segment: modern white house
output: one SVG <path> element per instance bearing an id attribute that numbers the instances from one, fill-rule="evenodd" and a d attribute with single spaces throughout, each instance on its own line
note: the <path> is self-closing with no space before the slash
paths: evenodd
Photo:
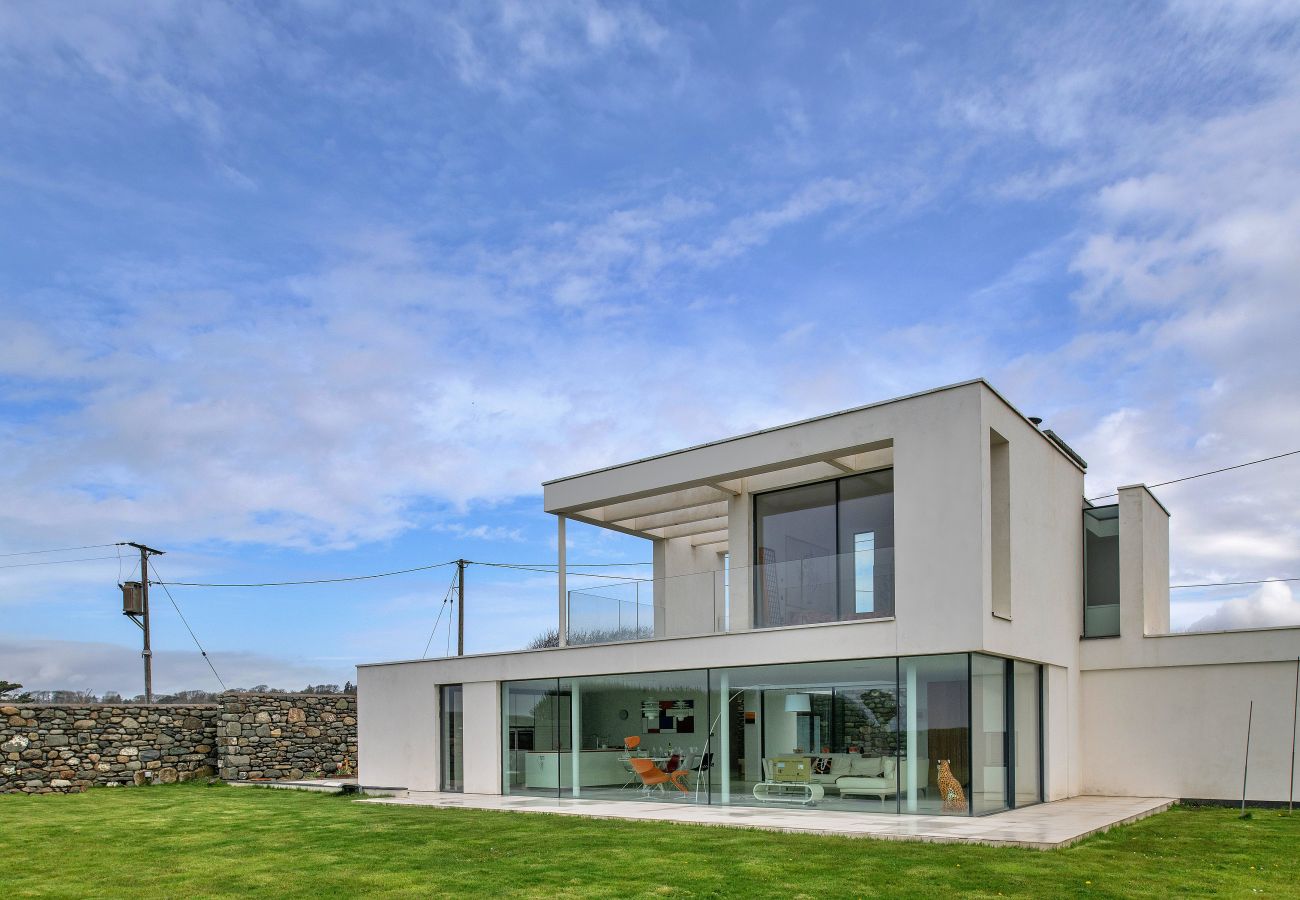
<path id="1" fill-rule="evenodd" d="M 559 527 L 559 647 L 359 667 L 359 765 L 362 784 L 435 791 L 744 805 L 815 804 L 822 809 L 980 815 L 1083 794 L 1227 800 L 1241 797 L 1248 704 L 1254 702 L 1248 795 L 1251 800 L 1284 801 L 1289 793 L 1293 695 L 1300 627 L 1192 634 L 1169 632 L 1168 511 L 1144 485 L 1121 486 L 1111 506 L 1084 501 L 1085 461 L 1057 436 L 1021 414 L 985 381 L 975 380 L 547 482 L 543 500 Z M 608 577 L 601 586 L 569 590 L 565 578 L 565 521 L 570 519 L 652 540 L 653 578 Z"/>

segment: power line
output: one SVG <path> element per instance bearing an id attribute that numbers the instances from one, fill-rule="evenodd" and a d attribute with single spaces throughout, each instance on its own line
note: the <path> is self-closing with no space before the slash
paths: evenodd
<path id="1" fill-rule="evenodd" d="M 428 650 L 435 635 L 443 614 L 447 607 L 450 600 L 451 593 L 456 583 L 456 579 L 459 574 L 459 570 L 453 576 L 440 606 L 438 615 L 432 628 L 421 658 L 427 658 Z"/>
<path id="2" fill-rule="evenodd" d="M 472 562 L 469 564 L 498 568 L 535 572 L 543 574 L 556 574 L 556 569 L 545 569 L 515 564 L 483 562 Z M 654 579 L 629 577 L 625 576 L 607 575 L 588 573 L 568 573 L 581 577 L 607 579 L 623 582 L 648 582 Z"/>
<path id="3" fill-rule="evenodd" d="M 95 549 L 118 546 L 120 544 L 102 544 L 100 545 L 86 545 L 74 547 L 15 552 L 1 553 L 0 557 L 6 557 L 41 554 L 76 551 L 76 550 Z"/>
<path id="4" fill-rule="evenodd" d="M 27 567 L 75 563 L 91 561 L 120 559 L 118 556 L 100 556 L 102 557 L 82 558 L 67 560 L 52 560 L 37 562 L 23 563 L 0 565 L 0 569 L 4 569 L 22 567 Z"/>
<path id="5" fill-rule="evenodd" d="M 164 588 L 165 593 L 204 659 L 224 691 L 228 689 L 224 681 L 217 671 L 210 657 L 201 644 L 195 633 L 184 616 L 179 606 L 170 593 L 166 582 L 160 581 L 156 582 Z M 157 573 L 156 561 L 152 566 Z"/>
<path id="6" fill-rule="evenodd" d="M 348 582 L 382 578 L 422 571 L 432 570 L 455 564 L 455 560 L 440 563 L 381 573 L 333 578 L 265 583 L 211 583 L 167 582 L 175 586 L 230 588 L 244 588 L 290 586 Z"/>
<path id="7" fill-rule="evenodd" d="M 1170 590 L 1189 588 L 1231 586 L 1239 586 L 1272 583 L 1295 582 L 1300 581 L 1300 577 L 1290 577 L 1288 578 L 1276 578 L 1256 580 L 1212 583 L 1171 585 Z"/>
<path id="8" fill-rule="evenodd" d="M 1190 480 L 1197 478 L 1220 473 L 1300 454 L 1300 449 L 1295 450 L 1256 460 L 1178 478 L 1147 486 L 1150 488 L 1161 487 Z M 1089 498 L 1089 502 L 1116 496 L 1118 493 L 1112 493 Z"/>

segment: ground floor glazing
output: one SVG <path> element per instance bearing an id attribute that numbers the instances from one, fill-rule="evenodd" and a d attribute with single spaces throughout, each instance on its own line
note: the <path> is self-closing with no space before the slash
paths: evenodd
<path id="1" fill-rule="evenodd" d="M 649 672 L 502 683 L 502 786 L 504 794 L 760 806 L 797 806 L 877 812 L 980 815 L 1040 802 L 1043 794 L 1043 671 L 1038 664 L 973 653 L 929 656 Z"/>

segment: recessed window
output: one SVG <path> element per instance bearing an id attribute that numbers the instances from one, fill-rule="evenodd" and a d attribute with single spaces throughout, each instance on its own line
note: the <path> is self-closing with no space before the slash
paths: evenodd
<path id="1" fill-rule="evenodd" d="M 762 627 L 839 621 L 893 615 L 893 471 L 888 469 L 765 493 L 755 496 L 755 621 Z"/>

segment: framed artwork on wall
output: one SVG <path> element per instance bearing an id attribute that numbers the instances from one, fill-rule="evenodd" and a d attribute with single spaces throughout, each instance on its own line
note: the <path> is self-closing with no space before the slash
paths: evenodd
<path id="1" fill-rule="evenodd" d="M 646 700 L 642 702 L 642 718 L 645 734 L 687 734 L 694 733 L 694 700 L 687 699 L 677 700 Z"/>

